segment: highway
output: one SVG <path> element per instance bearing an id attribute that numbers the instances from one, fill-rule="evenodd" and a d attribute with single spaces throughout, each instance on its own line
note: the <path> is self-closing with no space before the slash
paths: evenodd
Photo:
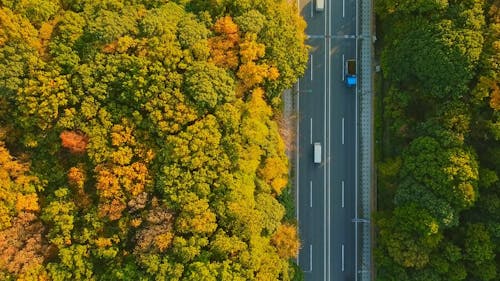
<path id="1" fill-rule="evenodd" d="M 353 220 L 355 216 L 357 139 L 357 104 L 356 89 L 346 87 L 344 80 L 345 60 L 356 58 L 356 0 L 326 0 L 324 12 L 315 11 L 313 0 L 299 0 L 298 5 L 301 14 L 308 23 L 307 33 L 310 37 L 308 43 L 311 47 L 308 69 L 297 85 L 299 93 L 297 103 L 299 121 L 297 136 L 297 207 L 297 214 L 302 245 L 297 262 L 305 273 L 305 280 L 317 281 L 324 280 L 354 281 L 356 277 L 355 252 L 355 232 Z M 322 143 L 322 164 L 313 164 L 313 145 L 316 141 Z"/>

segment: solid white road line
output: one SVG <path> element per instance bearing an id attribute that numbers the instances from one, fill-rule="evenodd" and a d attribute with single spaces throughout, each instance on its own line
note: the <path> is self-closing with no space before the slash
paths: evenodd
<path id="1" fill-rule="evenodd" d="M 341 192 L 342 190 L 342 205 L 341 203 L 343 209 L 344 207 L 344 181 L 342 181 Z"/>
<path id="2" fill-rule="evenodd" d="M 324 196 L 323 205 L 324 225 L 327 226 L 329 222 L 328 219 L 327 214 L 329 214 L 329 210 L 327 210 L 327 185 L 327 173 L 329 164 L 328 161 L 325 161 L 325 165 L 323 167 L 323 184 L 324 182 L 323 191 L 323 198 Z M 329 234 L 326 226 L 323 234 L 324 235 L 323 240 L 324 244 L 323 255 L 323 259 L 324 267 L 323 276 L 326 277 L 327 275 L 327 268 L 329 265 L 327 258 L 329 253 L 328 250 L 328 240 Z M 326 144 L 327 142 L 327 95 L 328 97 L 327 88 L 327 79 L 325 79 L 324 84 L 324 114 L 323 143 Z M 324 42 L 325 57 L 324 72 L 326 76 L 327 71 L 327 67 L 329 60 L 329 55 L 327 41 L 326 39 Z M 324 159 L 326 159 L 326 149 L 324 149 L 323 152 Z M 327 22 L 325 19 L 325 32 L 327 29 Z"/>
<path id="3" fill-rule="evenodd" d="M 345 77 L 345 57 L 343 53 L 342 58 L 342 71 L 341 75 L 342 77 L 342 81 L 344 81 Z"/>
<path id="4" fill-rule="evenodd" d="M 311 243 L 310 246 L 310 265 L 309 272 L 312 272 L 313 268 L 313 247 Z"/>
<path id="5" fill-rule="evenodd" d="M 313 142 L 312 140 L 313 138 L 313 121 L 311 117 L 310 119 L 310 144 L 314 143 Z"/>
<path id="6" fill-rule="evenodd" d="M 342 16 L 344 19 L 345 15 L 345 0 L 343 0 L 342 7 L 343 11 L 342 12 Z"/>
<path id="7" fill-rule="evenodd" d="M 326 280 L 331 280 L 331 243 L 331 217 L 330 219 L 331 213 L 331 195 L 330 197 L 331 188 L 328 188 L 326 195 L 328 199 L 328 204 L 327 227 L 328 239 L 325 247 L 328 247 L 327 254 L 327 261 L 328 267 L 327 271 Z M 332 20 L 332 5 L 330 5 L 333 1 L 326 1 L 328 8 L 328 28 L 325 27 L 325 31 L 329 36 L 327 41 L 328 43 L 328 48 L 324 51 L 328 53 L 328 73 L 329 77 L 332 70 L 331 66 L 332 56 L 331 50 Z M 331 87 L 331 79 L 327 79 L 328 81 L 328 104 L 329 102 L 328 111 L 328 165 L 331 166 L 331 128 L 330 124 L 331 120 L 331 108 L 330 101 L 332 96 Z M 328 175 L 328 186 L 331 187 L 331 170 L 332 169 L 328 168 L 327 177 Z"/>
<path id="8" fill-rule="evenodd" d="M 312 185 L 312 181 L 310 181 L 310 206 L 312 209 L 313 203 L 313 195 L 312 197 L 313 192 Z"/>
<path id="9" fill-rule="evenodd" d="M 326 193 L 325 208 L 324 208 L 327 212 L 325 217 L 326 221 L 326 231 L 327 236 L 325 240 L 326 255 L 325 260 L 326 265 L 325 268 L 325 274 L 324 276 L 325 280 L 330 280 L 331 264 L 331 256 L 330 241 L 331 237 L 330 232 L 331 223 L 330 216 L 331 205 L 330 194 L 331 190 L 330 185 L 330 170 L 331 161 L 330 163 L 331 129 L 330 131 L 331 109 L 330 102 L 332 91 L 330 79 L 324 79 L 329 81 L 325 83 L 325 89 L 328 84 L 328 92 L 325 98 L 325 126 L 326 140 L 328 144 L 327 165 L 327 171 L 325 174 Z M 331 49 L 331 37 L 328 37 L 328 40 L 325 40 L 325 59 L 328 59 L 328 73 L 325 66 L 325 75 L 330 75 L 331 71 L 332 56 Z M 325 34 L 331 35 L 332 6 L 332 1 L 325 1 L 327 6 L 328 13 L 324 14 L 328 18 L 328 22 L 325 17 Z M 328 116 L 327 113 L 326 106 L 328 103 Z"/>
<path id="10" fill-rule="evenodd" d="M 342 271 L 343 273 L 345 269 L 344 266 L 344 244 L 342 244 L 341 249 L 341 253 L 342 257 L 341 255 L 341 261 Z"/>
<path id="11" fill-rule="evenodd" d="M 313 80 L 313 56 L 311 53 L 310 58 L 310 68 L 311 76 L 311 80 Z"/>
<path id="12" fill-rule="evenodd" d="M 354 186 L 355 192 L 354 204 L 355 212 L 355 218 L 358 219 L 358 147 L 359 143 L 358 134 L 358 97 L 359 99 L 358 90 L 358 83 L 356 83 L 355 92 L 355 123 L 356 127 L 355 132 L 355 167 L 354 178 L 355 182 Z M 354 272 L 358 273 L 358 223 L 355 223 L 354 248 L 355 261 L 354 262 Z M 357 19 L 356 22 L 356 27 L 355 52 L 355 56 L 356 62 L 359 62 L 358 57 L 358 49 L 359 31 L 359 27 Z M 359 1 L 355 1 L 356 9 L 356 14 L 355 18 L 358 19 L 359 11 Z M 358 73 L 359 63 L 356 63 L 356 73 Z M 358 274 L 355 274 L 354 280 L 358 281 Z"/>
<path id="13" fill-rule="evenodd" d="M 342 144 L 344 144 L 345 137 L 344 130 L 344 118 L 342 118 Z"/>
<path id="14" fill-rule="evenodd" d="M 314 1 L 311 0 L 310 3 L 310 17 L 313 18 L 314 16 L 314 10 L 313 12 L 314 8 Z"/>

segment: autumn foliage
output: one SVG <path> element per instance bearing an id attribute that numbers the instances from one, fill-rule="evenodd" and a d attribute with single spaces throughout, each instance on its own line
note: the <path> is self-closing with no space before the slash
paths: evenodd
<path id="1" fill-rule="evenodd" d="M 209 42 L 211 49 L 211 60 L 218 66 L 222 67 L 226 67 L 232 69 L 236 68 L 239 64 L 238 51 L 238 44 L 240 40 L 240 36 L 238 30 L 238 26 L 233 22 L 232 17 L 226 16 L 218 19 L 214 25 L 213 29 L 218 35 L 210 39 Z"/>
<path id="2" fill-rule="evenodd" d="M 68 181 L 70 184 L 75 186 L 79 188 L 82 188 L 86 179 L 86 176 L 84 172 L 81 168 L 75 167 L 71 167 L 68 172 Z"/>
<path id="3" fill-rule="evenodd" d="M 40 207 L 35 187 L 40 185 L 39 179 L 33 176 L 29 175 L 29 166 L 14 159 L 5 147 L 3 143 L 0 143 L 0 272 L 5 271 L 11 274 L 33 278 L 38 274 L 45 259 L 44 254 L 48 246 L 43 240 L 44 227 L 38 218 L 38 214 Z"/>
<path id="4" fill-rule="evenodd" d="M 492 85 L 490 103 L 491 108 L 497 111 L 499 111 L 500 109 L 500 86 L 496 83 L 495 83 Z"/>
<path id="5" fill-rule="evenodd" d="M 300 243 L 298 239 L 297 231 L 297 227 L 293 225 L 284 224 L 279 226 L 272 238 L 272 243 L 276 246 L 277 250 L 279 256 L 285 258 L 292 258 L 297 256 L 300 247 Z"/>
<path id="6" fill-rule="evenodd" d="M 174 281 L 197 280 L 294 280 L 294 271 L 282 237 L 288 235 L 278 227 L 288 222 L 279 195 L 287 184 L 288 164 L 279 132 L 278 115 L 279 94 L 270 102 L 271 91 L 278 93 L 291 86 L 303 72 L 307 57 L 303 22 L 289 3 L 283 0 L 241 1 L 151 1 L 80 1 L 30 0 L 26 1 L 2 1 L 0 12 L 0 142 L 0 174 L 0 280 L 165 280 Z"/>
<path id="7" fill-rule="evenodd" d="M 285 160 L 274 157 L 266 159 L 264 166 L 260 171 L 264 180 L 270 185 L 275 193 L 279 195 L 288 182 L 288 176 L 287 178 L 288 168 L 287 163 Z"/>
<path id="8" fill-rule="evenodd" d="M 0 143 L 0 230 L 5 228 L 11 226 L 11 215 L 26 212 L 36 212 L 40 209 L 35 187 L 41 188 L 40 183 L 38 178 L 29 174 L 29 166 L 16 160 L 10 155 L 9 151 L 5 148 L 3 143 Z"/>
<path id="9" fill-rule="evenodd" d="M 99 213 L 102 217 L 106 216 L 111 220 L 120 219 L 122 211 L 126 208 L 128 199 L 132 199 L 142 194 L 146 186 L 150 181 L 147 168 L 144 163 L 136 162 L 130 165 L 124 166 L 113 166 L 101 165 L 96 167 L 95 171 L 97 174 L 97 182 L 96 186 L 100 200 L 100 206 Z"/>
<path id="10" fill-rule="evenodd" d="M 134 250 L 136 253 L 159 252 L 163 252 L 170 247 L 174 236 L 173 227 L 173 221 L 174 217 L 173 214 L 157 205 L 151 210 L 146 218 L 145 227 L 136 234 L 137 243 Z"/>
<path id="11" fill-rule="evenodd" d="M 88 143 L 88 138 L 84 135 L 80 133 L 73 131 L 63 131 L 60 135 L 61 143 L 63 147 L 68 149 L 71 153 L 84 153 Z"/>
<path id="12" fill-rule="evenodd" d="M 36 277 L 38 271 L 40 271 L 43 263 L 48 246 L 43 240 L 44 227 L 34 213 L 23 213 L 12 220 L 12 226 L 0 231 L 0 270 L 4 270 L 12 274 L 29 276 L 32 278 Z"/>

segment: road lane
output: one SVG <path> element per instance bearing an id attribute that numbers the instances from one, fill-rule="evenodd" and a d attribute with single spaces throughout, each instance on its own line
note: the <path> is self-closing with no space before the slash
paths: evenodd
<path id="1" fill-rule="evenodd" d="M 331 174 L 331 187 L 332 215 L 330 223 L 331 225 L 331 247 L 332 251 L 331 262 L 332 272 L 330 276 L 330 280 L 354 280 L 347 278 L 354 277 L 354 227 L 351 220 L 354 216 L 354 153 L 355 143 L 354 138 L 355 128 L 355 94 L 353 88 L 347 88 L 342 78 L 344 69 L 343 64 L 344 59 L 354 56 L 355 52 L 350 39 L 334 38 L 332 44 L 336 48 L 332 53 L 332 66 L 330 78 L 332 86 L 331 104 L 330 104 L 332 112 L 330 129 L 334 136 L 331 138 L 331 152 L 332 157 Z M 344 271 L 342 271 L 342 256 L 338 245 L 344 244 L 345 255 L 344 256 Z M 342 193 L 342 182 L 344 182 L 344 193 Z"/>
<path id="2" fill-rule="evenodd" d="M 311 54 L 313 58 L 312 65 L 313 71 L 308 73 L 299 81 L 299 124 L 300 128 L 299 135 L 298 157 L 299 165 L 299 180 L 298 184 L 299 200 L 298 204 L 299 212 L 299 233 L 301 237 L 303 247 L 299 254 L 299 264 L 310 280 L 323 280 L 325 268 L 326 255 L 324 242 L 326 237 L 325 232 L 325 188 L 326 169 L 325 160 L 325 149 L 323 148 L 322 164 L 313 164 L 313 143 L 320 142 L 324 148 L 326 123 L 325 116 L 325 85 L 326 81 L 325 70 L 326 65 L 325 54 L 325 45 L 323 39 L 312 39 L 308 41 L 312 47 Z"/>
<path id="3" fill-rule="evenodd" d="M 355 89 L 346 87 L 344 83 L 344 61 L 356 57 L 356 45 L 355 0 L 326 0 L 326 11 L 318 13 L 313 10 L 312 1 L 299 2 L 301 13 L 308 22 L 307 33 L 310 37 L 308 43 L 311 47 L 309 67 L 304 76 L 299 81 L 299 120 L 298 153 L 299 167 L 297 172 L 299 177 L 298 184 L 299 231 L 303 247 L 299 254 L 299 264 L 305 272 L 305 280 L 355 280 L 354 252 L 355 248 L 354 230 L 355 186 L 355 169 L 356 126 Z M 323 149 L 323 163 L 318 165 L 313 164 L 313 142 L 321 142 Z"/>

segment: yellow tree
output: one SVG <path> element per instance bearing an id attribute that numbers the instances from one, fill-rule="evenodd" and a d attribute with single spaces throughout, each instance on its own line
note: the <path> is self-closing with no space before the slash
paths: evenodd
<path id="1" fill-rule="evenodd" d="M 273 245 L 276 247 L 278 255 L 283 258 L 292 258 L 297 256 L 300 246 L 300 242 L 298 238 L 296 226 L 288 224 L 284 224 L 279 226 L 275 234 L 273 235 L 272 240 Z"/>
<path id="2" fill-rule="evenodd" d="M 109 124 L 110 130 L 109 137 L 111 146 L 106 145 L 107 152 L 107 161 L 97 165 L 94 169 L 99 200 L 99 215 L 114 220 L 121 218 L 123 211 L 129 206 L 133 211 L 144 208 L 144 202 L 147 198 L 146 187 L 150 184 L 151 180 L 149 173 L 148 164 L 154 156 L 154 154 L 151 149 L 145 147 L 145 144 L 137 140 L 135 135 L 136 129 L 134 125 L 130 120 L 123 118 L 119 124 Z"/>
<path id="3" fill-rule="evenodd" d="M 209 235 L 214 232 L 217 227 L 216 218 L 215 214 L 210 210 L 209 205 L 207 199 L 201 199 L 191 202 L 187 202 L 183 207 L 181 212 L 178 217 L 176 222 L 177 230 L 182 233 L 202 234 Z"/>
<path id="4" fill-rule="evenodd" d="M 41 47 L 39 51 L 40 55 L 41 54 L 44 59 L 49 59 L 48 56 L 49 56 L 48 51 L 48 45 L 52 36 L 54 28 L 59 22 L 60 18 L 56 16 L 53 20 L 46 22 L 42 23 L 39 30 L 39 36 Z"/>
<path id="5" fill-rule="evenodd" d="M 256 280 L 281 280 L 280 276 L 286 268 L 286 261 L 282 260 L 271 243 L 269 237 L 258 235 L 252 235 L 249 240 L 248 245 L 249 243 L 248 251 L 244 251 L 240 254 L 239 259 L 243 266 L 251 269 Z"/>
<path id="6" fill-rule="evenodd" d="M 19 162 L 13 159 L 9 152 L 4 146 L 4 144 L 0 142 L 0 230 L 11 225 L 10 221 L 13 215 L 22 212 L 35 212 L 39 211 L 38 197 L 36 193 L 37 189 L 41 189 L 41 185 L 38 178 L 28 174 L 29 169 L 28 165 Z"/>
<path id="7" fill-rule="evenodd" d="M 120 218 L 122 212 L 127 206 L 126 201 L 141 194 L 150 182 L 148 170 L 145 164 L 141 162 L 135 162 L 126 166 L 100 164 L 95 169 L 97 181 L 96 187 L 98 191 L 100 204 L 99 213 L 102 217 L 106 216 L 111 220 L 116 220 Z"/>
<path id="8" fill-rule="evenodd" d="M 253 33 L 247 33 L 244 38 L 244 39 L 239 45 L 240 50 L 239 51 L 240 59 L 243 64 L 253 61 L 255 61 L 260 58 L 262 58 L 265 54 L 265 45 L 257 42 L 257 35 Z"/>
<path id="9" fill-rule="evenodd" d="M 17 14 L 14 14 L 10 9 L 2 7 L 0 10 L 0 22 L 2 26 L 0 30 L 0 47 L 4 45 L 7 41 L 11 40 L 16 41 L 23 41 L 27 43 L 31 47 L 35 49 L 40 49 L 40 42 L 37 37 L 37 33 L 34 27 L 30 23 L 27 19 Z"/>
<path id="10" fill-rule="evenodd" d="M 240 82 L 243 87 L 243 91 L 251 89 L 255 86 L 261 84 L 268 75 L 268 66 L 264 64 L 258 64 L 252 61 L 241 65 L 238 69 L 237 76 L 240 80 Z"/>
<path id="11" fill-rule="evenodd" d="M 269 134 L 269 127 L 267 124 L 272 114 L 272 110 L 271 109 L 264 99 L 264 90 L 261 88 L 255 88 L 251 93 L 250 100 L 246 104 L 245 112 L 249 114 L 243 118 L 242 124 L 241 133 L 244 139 L 248 141 L 249 144 L 256 144 L 260 146 L 265 148 L 267 142 L 267 138 Z"/>
<path id="12" fill-rule="evenodd" d="M 277 157 L 270 157 L 265 160 L 264 166 L 260 169 L 260 173 L 265 182 L 269 184 L 274 192 L 278 195 L 282 193 L 280 192 L 286 187 L 288 180 L 288 169 L 287 162 L 286 158 L 282 159 Z"/>
<path id="13" fill-rule="evenodd" d="M 86 173 L 82 165 L 78 165 L 69 169 L 67 176 L 69 185 L 76 191 L 76 195 L 79 200 L 75 200 L 78 207 L 85 208 L 89 207 L 91 203 L 91 199 L 84 189 L 84 185 L 87 178 Z"/>
<path id="14" fill-rule="evenodd" d="M 3 143 L 0 143 L 0 272 L 5 271 L 16 276 L 23 276 L 32 280 L 38 275 L 42 276 L 42 265 L 44 261 L 44 253 L 47 249 L 47 245 L 43 241 L 42 234 L 45 230 L 38 217 L 39 208 L 38 197 L 36 191 L 41 189 L 41 183 L 37 177 L 29 175 L 29 169 L 28 165 L 16 161 L 5 147 Z"/>
<path id="15" fill-rule="evenodd" d="M 241 63 L 237 72 L 237 76 L 240 80 L 240 86 L 239 91 L 246 91 L 262 84 L 267 79 L 274 82 L 279 76 L 279 72 L 277 68 L 262 62 L 259 62 L 259 59 L 263 58 L 265 54 L 265 45 L 261 43 L 257 42 L 257 35 L 253 33 L 246 33 L 244 39 L 239 45 L 239 52 Z"/>
<path id="16" fill-rule="evenodd" d="M 211 51 L 211 60 L 215 65 L 231 69 L 235 69 L 239 65 L 237 45 L 240 39 L 238 26 L 233 22 L 232 17 L 226 16 L 218 19 L 214 25 L 213 28 L 216 34 L 218 35 L 209 39 L 209 44 Z"/>
<path id="17" fill-rule="evenodd" d="M 496 111 L 500 110 L 500 89 L 499 85 L 495 82 L 493 82 L 491 86 L 490 104 L 491 108 L 495 110 Z"/>

